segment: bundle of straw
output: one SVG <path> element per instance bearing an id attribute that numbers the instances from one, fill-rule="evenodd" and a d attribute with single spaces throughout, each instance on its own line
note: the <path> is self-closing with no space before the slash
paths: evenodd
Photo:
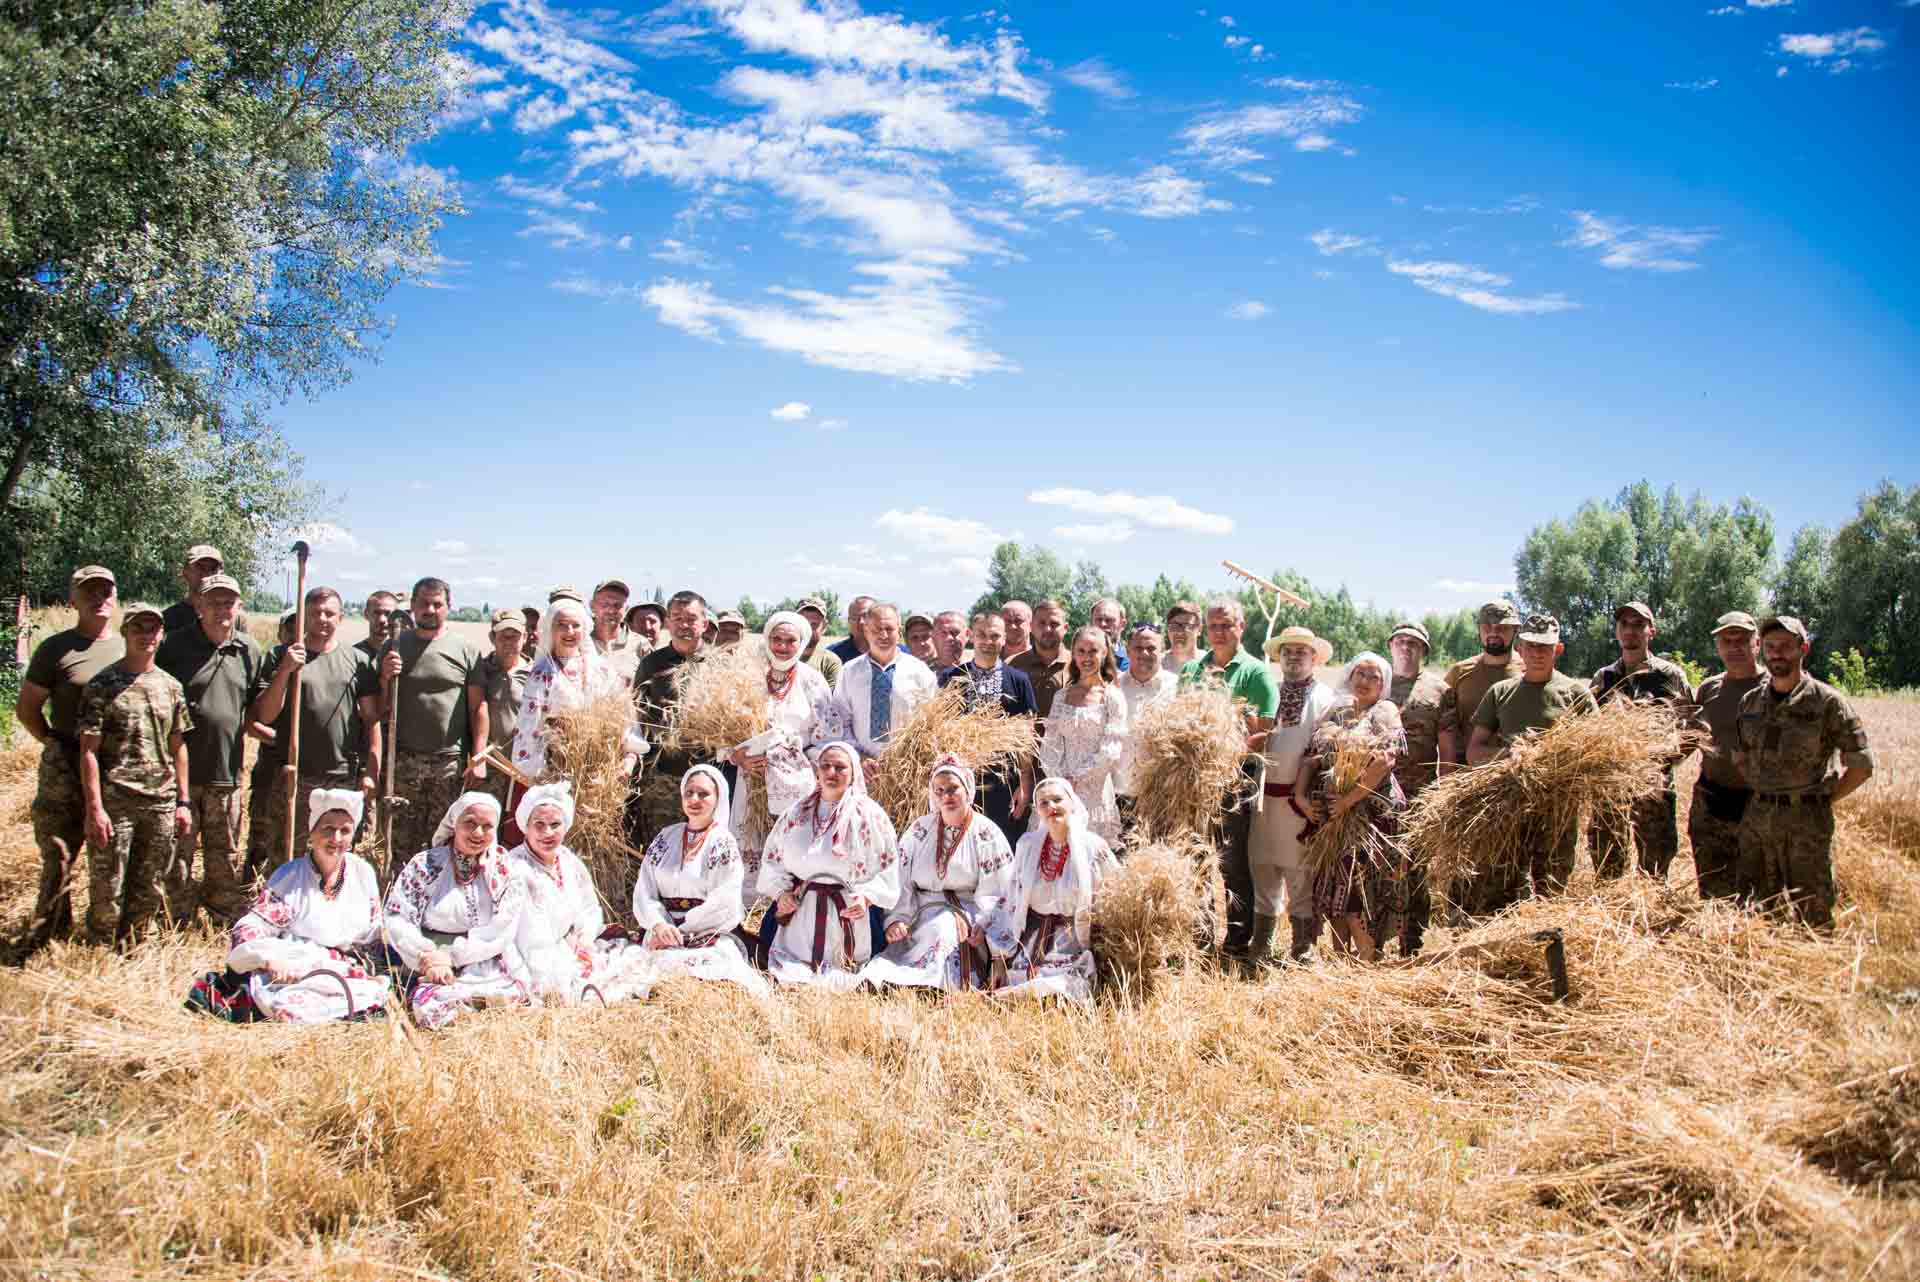
<path id="1" fill-rule="evenodd" d="M 1224 689 L 1202 686 L 1183 689 L 1144 712 L 1136 729 L 1135 777 L 1137 794 L 1135 817 L 1140 841 L 1176 841 L 1187 836 L 1205 836 L 1238 779 L 1245 752 L 1246 725 L 1244 716 Z"/>
<path id="2" fill-rule="evenodd" d="M 1379 741 L 1361 724 L 1338 733 L 1330 787 L 1326 800 L 1329 807 L 1329 817 L 1316 828 L 1303 853 L 1307 867 L 1316 882 L 1342 855 L 1351 854 L 1366 866 L 1384 871 L 1398 868 L 1399 854 L 1396 844 L 1382 833 L 1364 804 L 1340 813 L 1332 813 L 1332 803 L 1355 787 L 1379 750 Z M 1301 769 L 1311 768 L 1309 761 L 1303 761 Z"/>
<path id="3" fill-rule="evenodd" d="M 1427 864 L 1431 883 L 1439 888 L 1476 873 L 1527 868 L 1539 847 L 1567 840 L 1586 822 L 1631 847 L 1634 805 L 1667 789 L 1669 766 L 1697 744 L 1696 732 L 1684 730 L 1670 706 L 1623 700 L 1606 704 L 1595 713 L 1564 717 L 1548 730 L 1513 743 L 1505 754 L 1484 766 L 1447 775 L 1423 790 L 1405 816 L 1408 851 Z"/>
<path id="4" fill-rule="evenodd" d="M 687 672 L 673 717 L 679 745 L 687 751 L 716 760 L 724 759 L 732 750 L 770 727 L 767 685 L 768 659 L 762 644 L 746 643 L 710 651 L 702 662 L 686 665 Z M 764 777 L 741 772 L 747 783 L 749 824 L 762 834 L 771 827 Z"/>
<path id="5" fill-rule="evenodd" d="M 634 705 L 626 691 L 602 696 L 576 711 L 548 714 L 548 777 L 570 780 L 576 809 L 574 824 L 567 838 L 568 845 L 587 863 L 604 898 L 616 908 L 624 908 L 629 861 L 639 855 L 626 840 L 624 817 L 630 791 L 630 774 L 623 768 L 625 731 L 634 719 Z"/>
<path id="6" fill-rule="evenodd" d="M 951 753 L 977 775 L 996 764 L 1012 764 L 1033 753 L 1036 743 L 1034 722 L 1028 717 L 1008 717 L 997 702 L 986 703 L 970 711 L 965 708 L 963 687 L 957 683 L 944 688 L 893 729 L 868 791 L 901 832 L 928 809 L 928 778 L 935 760 Z"/>
<path id="7" fill-rule="evenodd" d="M 1093 905 L 1094 949 L 1101 977 L 1128 995 L 1142 1000 L 1152 992 L 1158 977 L 1177 961 L 1191 954 L 1211 907 L 1212 881 L 1207 872 L 1211 862 L 1212 849 L 1194 836 L 1171 841 L 1157 840 L 1134 846 L 1119 869 L 1101 882 Z"/>

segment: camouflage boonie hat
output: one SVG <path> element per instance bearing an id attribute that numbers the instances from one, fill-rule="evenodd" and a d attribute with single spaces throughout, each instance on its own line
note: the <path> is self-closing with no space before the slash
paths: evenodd
<path id="1" fill-rule="evenodd" d="M 238 581 L 223 572 L 216 572 L 203 579 L 200 586 L 200 591 L 203 596 L 210 592 L 223 590 L 232 592 L 238 598 L 242 593 Z"/>
<path id="2" fill-rule="evenodd" d="M 933 625 L 933 619 L 924 613 L 916 612 L 906 616 L 901 625 L 903 632 L 917 622 L 926 624 L 930 629 Z"/>
<path id="3" fill-rule="evenodd" d="M 1715 635 L 1731 629 L 1743 629 L 1749 632 L 1758 632 L 1758 626 L 1753 616 L 1745 611 L 1731 611 L 1720 616 L 1711 632 Z"/>
<path id="4" fill-rule="evenodd" d="M 1425 628 L 1419 624 L 1411 622 L 1402 622 L 1395 627 L 1389 638 L 1390 642 L 1403 636 L 1410 637 L 1417 640 L 1430 651 L 1432 647 L 1429 636 Z"/>
<path id="5" fill-rule="evenodd" d="M 1795 636 L 1804 643 L 1809 639 L 1806 627 L 1797 617 L 1789 615 L 1777 615 L 1768 617 L 1761 621 L 1759 632 L 1761 636 L 1777 630 L 1783 630 Z"/>
<path id="6" fill-rule="evenodd" d="M 1523 621 L 1512 603 L 1504 600 L 1493 600 L 1483 605 L 1478 612 L 1476 621 L 1479 626 L 1522 626 Z"/>
<path id="7" fill-rule="evenodd" d="M 120 626 L 123 632 L 135 619 L 150 615 L 157 620 L 164 620 L 163 612 L 157 607 L 140 601 L 124 607 Z"/>
<path id="8" fill-rule="evenodd" d="M 1518 640 L 1534 644 L 1557 645 L 1561 643 L 1560 626 L 1556 616 L 1549 614 L 1533 614 L 1528 617 L 1518 636 Z"/>

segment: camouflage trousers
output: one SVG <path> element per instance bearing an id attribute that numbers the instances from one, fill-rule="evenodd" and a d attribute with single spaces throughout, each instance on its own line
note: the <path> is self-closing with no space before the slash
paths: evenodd
<path id="1" fill-rule="evenodd" d="M 395 877 L 413 856 L 431 847 L 433 834 L 447 811 L 464 790 L 464 766 L 461 754 L 433 755 L 401 752 L 395 753 L 393 787 L 396 797 L 405 799 L 406 804 L 396 805 L 392 819 L 393 844 L 389 853 L 387 873 L 389 878 Z"/>
<path id="2" fill-rule="evenodd" d="M 176 804 L 170 796 L 159 800 L 108 786 L 102 801 L 112 825 L 112 840 L 107 847 L 88 846 L 89 898 L 86 920 L 89 942 L 104 946 L 128 943 L 140 937 L 163 904 L 160 882 L 174 861 Z"/>
<path id="3" fill-rule="evenodd" d="M 76 753 L 57 741 L 50 741 L 43 749 L 39 763 L 36 791 L 31 806 L 32 825 L 41 860 L 39 884 L 29 941 L 36 946 L 54 938 L 67 938 L 73 931 L 71 885 L 78 874 L 86 841 L 84 821 L 85 804 L 79 779 Z"/>
<path id="4" fill-rule="evenodd" d="M 1617 833 L 1597 827 L 1590 830 L 1590 850 L 1596 872 L 1602 878 L 1617 878 L 1624 875 L 1636 857 L 1639 870 L 1663 880 L 1678 851 L 1677 793 L 1671 786 L 1663 793 L 1635 804 L 1632 819 L 1632 841 L 1634 849 L 1631 854 Z"/>
<path id="5" fill-rule="evenodd" d="M 216 925 L 230 925 L 246 912 L 252 899 L 249 879 L 245 879 L 240 854 L 242 805 L 239 785 L 190 785 L 194 830 L 190 836 L 177 842 L 172 864 L 163 877 L 169 917 L 177 923 L 191 917 L 196 907 L 204 907 Z M 196 842 L 202 854 L 202 874 L 197 891 L 192 880 Z"/>
<path id="6" fill-rule="evenodd" d="M 1765 902 L 1817 928 L 1831 927 L 1836 896 L 1830 855 L 1835 823 L 1830 803 L 1820 802 L 1793 806 L 1767 802 L 1756 796 L 1750 803 L 1740 829 L 1738 862 L 1735 872 L 1736 893 L 1750 901 Z"/>
<path id="7" fill-rule="evenodd" d="M 1711 814 L 1708 801 L 1702 789 L 1696 786 L 1691 801 L 1688 820 L 1688 835 L 1696 868 L 1698 894 L 1702 899 L 1732 897 L 1738 893 L 1737 876 L 1740 854 L 1741 822 L 1718 819 Z"/>

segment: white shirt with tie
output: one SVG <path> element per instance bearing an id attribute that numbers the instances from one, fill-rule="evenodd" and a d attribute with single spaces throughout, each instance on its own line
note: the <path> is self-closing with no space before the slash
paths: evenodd
<path id="1" fill-rule="evenodd" d="M 863 757 L 877 757 L 884 751 L 885 743 L 874 738 L 872 722 L 872 689 L 875 667 L 871 654 L 860 656 L 844 666 L 835 685 L 833 703 L 846 724 L 852 727 L 850 740 Z M 892 687 L 889 708 L 890 730 L 899 728 L 918 706 L 935 696 L 938 686 L 936 676 L 925 663 L 900 648 L 889 665 L 892 670 Z"/>

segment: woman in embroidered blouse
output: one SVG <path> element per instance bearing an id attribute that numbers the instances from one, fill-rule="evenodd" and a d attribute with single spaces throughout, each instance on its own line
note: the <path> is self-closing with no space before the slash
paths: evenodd
<path id="1" fill-rule="evenodd" d="M 702 763 L 691 768 L 681 780 L 680 795 L 685 822 L 668 825 L 657 834 L 640 861 L 633 894 L 633 913 L 644 935 L 644 952 L 656 977 L 684 974 L 700 979 L 733 981 L 762 996 L 768 992 L 767 981 L 754 970 L 736 928 L 744 917 L 741 885 L 744 873 L 741 850 L 729 826 L 730 792 L 719 769 Z"/>
<path id="2" fill-rule="evenodd" d="M 817 787 L 785 812 L 768 840 L 759 879 L 758 892 L 775 900 L 773 911 L 778 925 L 770 946 L 767 970 L 782 983 L 812 983 L 843 990 L 859 984 L 858 971 L 873 954 L 875 941 L 868 908 L 892 909 L 900 896 L 896 833 L 884 810 L 867 796 L 859 756 L 853 745 L 840 740 L 820 749 L 816 765 Z"/>
<path id="3" fill-rule="evenodd" d="M 811 636 L 811 624 L 796 612 L 778 611 L 767 619 L 763 632 L 768 663 L 766 685 L 770 727 L 756 752 L 743 745 L 734 750 L 728 761 L 742 773 L 743 786 L 733 793 L 728 825 L 744 860 L 743 914 L 757 898 L 757 881 L 768 829 L 795 802 L 808 795 L 814 785 L 813 767 L 805 752 L 814 744 L 840 738 L 846 733 L 832 702 L 832 689 L 819 671 L 800 661 L 801 652 Z M 755 814 L 749 803 L 751 789 L 743 783 L 748 775 L 764 780 L 766 815 Z"/>
<path id="4" fill-rule="evenodd" d="M 247 987 L 256 1010 L 273 1019 L 306 1023 L 324 1022 L 383 1007 L 391 981 L 373 974 L 368 955 L 379 950 L 380 916 L 378 878 L 370 864 L 350 850 L 353 835 L 363 813 L 364 795 L 357 789 L 313 789 L 309 796 L 310 829 L 307 856 L 282 865 L 270 876 L 248 912 L 232 928 L 227 967 L 247 976 Z"/>
<path id="5" fill-rule="evenodd" d="M 514 874 L 505 851 L 494 840 L 502 809 L 492 795 L 475 791 L 463 794 L 452 803 L 435 832 L 433 847 L 414 856 L 396 879 L 386 900 L 386 928 L 392 947 L 417 978 L 409 997 L 417 1023 L 430 1028 L 442 1026 L 473 1005 L 502 1001 L 525 1003 L 531 999 L 530 977 L 515 941 L 527 897 L 523 880 Z"/>
<path id="6" fill-rule="evenodd" d="M 1044 774 L 1068 780 L 1084 805 L 1090 829 L 1109 843 L 1118 839 L 1121 823 L 1113 776 L 1124 755 L 1128 734 L 1127 704 L 1117 687 L 1118 670 L 1106 632 L 1089 625 L 1076 633 L 1071 653 L 1075 682 L 1056 697 L 1043 724 L 1038 756 Z"/>
<path id="7" fill-rule="evenodd" d="M 861 971 L 862 978 L 877 988 L 890 985 L 954 990 L 984 986 L 987 969 L 983 923 L 1005 893 L 1012 855 L 1002 831 L 974 806 L 975 774 L 949 755 L 934 764 L 929 783 L 929 812 L 910 826 L 898 845 L 902 894 L 885 921 L 886 949 L 871 959 Z"/>
<path id="8" fill-rule="evenodd" d="M 1336 946 L 1352 952 L 1362 961 L 1375 960 L 1380 942 L 1399 930 L 1406 911 L 1407 888 L 1400 832 L 1406 801 L 1392 770 L 1408 746 L 1397 707 L 1385 695 L 1392 682 L 1392 669 L 1383 657 L 1365 652 L 1348 663 L 1336 691 L 1343 697 L 1316 728 L 1296 780 L 1296 798 L 1316 825 L 1356 809 L 1364 822 L 1350 826 L 1352 837 L 1336 857 L 1327 862 L 1315 883 L 1315 906 L 1330 924 Z M 1372 760 L 1347 792 L 1333 797 L 1335 763 L 1342 743 L 1357 740 L 1372 751 Z"/>
<path id="9" fill-rule="evenodd" d="M 534 781 L 542 781 L 548 769 L 548 721 L 551 716 L 580 710 L 601 697 L 621 691 L 619 672 L 587 641 L 590 627 L 586 607 L 569 597 L 554 601 L 541 623 L 543 645 L 527 678 L 515 731 L 512 756 L 515 767 Z M 513 799 L 516 808 L 520 796 L 516 793 Z"/>
<path id="10" fill-rule="evenodd" d="M 576 814 L 569 783 L 537 785 L 522 796 L 515 820 L 526 839 L 508 855 L 523 884 L 526 901 L 516 936 L 516 947 L 526 964 L 535 994 L 546 1000 L 572 1004 L 586 996 L 589 984 L 605 1003 L 646 992 L 646 960 L 623 940 L 601 940 L 605 922 L 597 888 L 586 864 L 564 842 Z"/>
<path id="11" fill-rule="evenodd" d="M 1030 996 L 1057 996 L 1079 1001 L 1090 1000 L 1095 969 L 1091 945 L 1091 911 L 1098 884 L 1119 867 L 1107 842 L 1088 827 L 1086 809 L 1079 796 L 1063 779 L 1051 778 L 1037 786 L 1034 802 L 1041 826 L 1022 837 L 1015 852 L 1007 892 L 986 925 L 986 942 L 996 962 L 1005 966 L 1005 978 L 996 993 Z"/>

